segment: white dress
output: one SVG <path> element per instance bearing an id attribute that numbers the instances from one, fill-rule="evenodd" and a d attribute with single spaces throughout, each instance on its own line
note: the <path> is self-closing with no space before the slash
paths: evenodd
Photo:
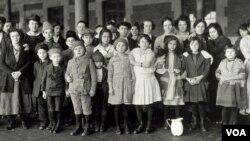
<path id="1" fill-rule="evenodd" d="M 135 87 L 135 92 L 133 98 L 133 102 L 131 102 L 135 105 L 148 105 L 158 101 L 161 101 L 161 94 L 159 84 L 154 74 L 155 70 L 154 62 L 153 61 L 151 67 L 147 68 L 140 67 L 138 66 L 134 66 L 135 78 L 136 78 Z M 135 61 L 144 63 L 145 62 L 149 62 L 151 61 L 149 56 L 151 56 L 154 52 L 150 49 L 148 49 L 143 55 L 140 51 L 140 48 L 134 48 L 136 49 L 132 50 L 131 54 L 135 59 Z"/>

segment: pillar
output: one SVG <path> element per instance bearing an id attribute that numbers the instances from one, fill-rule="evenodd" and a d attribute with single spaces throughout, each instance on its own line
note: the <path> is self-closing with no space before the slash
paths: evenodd
<path id="1" fill-rule="evenodd" d="M 88 19 L 89 13 L 88 4 L 88 0 L 75 0 L 75 23 L 76 25 L 78 21 L 83 20 L 87 22 L 88 24 L 89 22 L 89 17 Z"/>
<path id="2" fill-rule="evenodd" d="M 204 14 L 204 9 L 203 11 L 204 7 L 204 0 L 196 0 L 196 9 L 197 15 L 197 19 L 199 19 L 203 18 Z"/>
<path id="3" fill-rule="evenodd" d="M 11 21 L 11 0 L 5 0 L 6 4 L 6 19 L 7 21 Z"/>

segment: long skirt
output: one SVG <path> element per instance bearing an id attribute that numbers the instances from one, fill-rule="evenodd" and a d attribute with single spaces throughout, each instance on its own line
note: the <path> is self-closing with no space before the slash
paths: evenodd
<path id="1" fill-rule="evenodd" d="M 31 95 L 29 94 L 25 94 L 23 89 L 19 87 L 19 82 L 16 81 L 14 87 L 14 91 L 13 93 L 3 92 L 0 95 L 0 115 L 15 115 L 23 113 L 27 114 L 30 113 L 32 108 L 31 103 Z"/>

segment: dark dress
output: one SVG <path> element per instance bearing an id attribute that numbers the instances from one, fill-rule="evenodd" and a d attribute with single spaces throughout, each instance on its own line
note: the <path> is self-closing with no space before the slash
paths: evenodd
<path id="1" fill-rule="evenodd" d="M 68 49 L 68 46 L 66 45 L 66 41 L 60 34 L 58 41 L 57 42 L 53 41 L 56 43 L 57 43 L 61 46 L 62 50 L 64 50 Z"/>
<path id="2" fill-rule="evenodd" d="M 31 98 L 32 88 L 31 90 L 32 83 L 28 78 L 29 74 L 30 75 L 28 70 L 30 63 L 29 52 L 25 51 L 21 47 L 18 60 L 16 61 L 14 53 L 12 44 L 8 43 L 2 50 L 2 52 L 0 64 L 3 71 L 2 73 L 1 82 L 0 82 L 2 87 L 1 92 L 1 99 L 0 114 L 6 115 L 10 115 L 22 113 L 30 113 L 31 111 Z M 12 76 L 11 73 L 15 71 L 19 71 L 21 72 L 21 76 L 19 77 L 19 81 L 15 81 Z"/>

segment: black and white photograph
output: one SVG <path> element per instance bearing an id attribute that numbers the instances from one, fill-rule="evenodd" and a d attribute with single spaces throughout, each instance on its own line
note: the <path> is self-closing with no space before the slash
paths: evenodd
<path id="1" fill-rule="evenodd" d="M 248 140 L 250 135 L 250 0 L 0 0 L 0 141 L 113 141 L 205 141 Z"/>

